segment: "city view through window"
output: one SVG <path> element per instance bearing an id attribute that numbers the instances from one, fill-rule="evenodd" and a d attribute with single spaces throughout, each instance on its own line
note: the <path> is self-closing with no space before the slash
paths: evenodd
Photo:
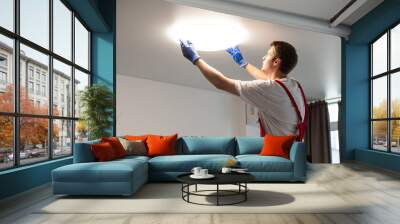
<path id="1" fill-rule="evenodd" d="M 371 138 L 372 148 L 376 150 L 400 153 L 400 67 L 400 25 L 398 25 L 388 31 L 371 44 L 370 48 L 371 52 L 371 113 Z"/>
<path id="2" fill-rule="evenodd" d="M 72 10 L 59 0 L 20 0 L 19 14 L 20 23 L 18 28 L 14 22 L 14 0 L 0 0 L 0 170 L 71 155 L 74 142 L 87 140 L 87 130 L 84 122 L 79 119 L 81 111 L 79 106 L 80 92 L 90 84 L 90 33 L 76 16 Z M 52 10 L 52 18 L 49 18 L 49 13 L 37 13 Z M 17 34 L 15 30 L 21 31 Z"/>

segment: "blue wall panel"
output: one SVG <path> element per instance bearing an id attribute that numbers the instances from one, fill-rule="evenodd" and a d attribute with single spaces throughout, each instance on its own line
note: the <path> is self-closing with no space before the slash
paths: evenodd
<path id="1" fill-rule="evenodd" d="M 49 161 L 43 163 L 22 167 L 16 169 L 10 170 L 0 172 L 0 199 L 22 192 L 30 189 L 44 184 L 51 181 L 51 171 L 56 168 L 62 166 L 67 165 L 72 163 L 72 157 L 64 158 L 64 159 Z"/>
<path id="2" fill-rule="evenodd" d="M 342 60 L 345 67 L 342 76 L 343 83 L 342 94 L 345 104 L 343 118 L 343 142 L 341 156 L 342 160 L 357 160 L 390 169 L 397 170 L 400 165 L 399 157 L 391 154 L 382 154 L 368 149 L 370 144 L 369 103 L 370 102 L 369 95 L 369 44 L 381 34 L 393 25 L 400 22 L 400 0 L 386 0 L 356 23 L 351 27 L 352 31 L 348 41 L 344 42 L 342 50 L 346 51 Z M 393 167 L 394 161 L 398 161 L 396 167 Z"/>

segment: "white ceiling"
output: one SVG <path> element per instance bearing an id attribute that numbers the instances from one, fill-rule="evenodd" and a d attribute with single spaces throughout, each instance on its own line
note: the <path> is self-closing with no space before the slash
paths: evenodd
<path id="1" fill-rule="evenodd" d="M 179 46 L 167 38 L 167 28 L 177 21 L 183 20 L 194 17 L 222 17 L 239 22 L 247 29 L 250 35 L 249 40 L 240 46 L 245 58 L 256 66 L 260 66 L 262 58 L 268 48 L 269 43 L 274 40 L 282 40 L 290 42 L 296 47 L 299 57 L 299 64 L 290 75 L 303 82 L 306 93 L 309 98 L 331 98 L 340 96 L 341 50 L 340 38 L 335 36 L 308 31 L 251 19 L 204 10 L 175 4 L 160 0 L 133 1 L 129 0 L 117 0 L 117 74 L 142 78 L 199 88 L 215 90 L 213 86 L 207 82 L 198 70 L 181 55 Z M 201 56 L 207 61 L 229 77 L 236 79 L 249 80 L 249 76 L 235 64 L 226 52 L 221 51 L 217 52 L 200 52 Z M 317 0 L 307 0 L 307 2 L 317 2 Z M 268 1 L 277 4 L 281 1 Z M 289 0 L 281 2 L 288 4 Z M 344 1 L 331 1 L 340 3 Z M 289 7 L 294 10 L 296 6 Z"/>
<path id="2" fill-rule="evenodd" d="M 352 1 L 350 0 L 284 0 L 222 0 L 224 1 L 237 3 L 251 5 L 257 7 L 277 10 L 282 12 L 286 12 L 327 21 L 331 20 L 337 13 L 349 3 Z M 363 2 L 360 7 L 342 22 L 342 24 L 347 25 L 351 25 L 378 5 L 384 1 L 382 0 L 362 0 Z"/>
<path id="3" fill-rule="evenodd" d="M 231 2 L 242 3 L 259 7 L 273 9 L 277 10 L 314 18 L 326 20 L 330 20 L 333 16 L 349 3 L 352 0 L 225 0 Z"/>

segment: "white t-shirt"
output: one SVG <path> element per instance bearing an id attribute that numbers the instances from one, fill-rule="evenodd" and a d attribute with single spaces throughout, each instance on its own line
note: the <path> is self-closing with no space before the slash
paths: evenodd
<path id="1" fill-rule="evenodd" d="M 291 102 L 289 97 L 283 88 L 276 82 L 272 80 L 257 80 L 247 81 L 235 80 L 235 86 L 241 98 L 246 102 L 258 108 L 260 117 L 261 119 L 266 133 L 270 135 L 280 136 L 297 135 L 298 131 L 296 126 L 298 122 L 297 114 L 295 109 Z M 304 118 L 305 111 L 305 107 L 301 92 L 295 79 L 290 78 L 279 79 L 288 89 L 293 96 L 299 108 L 302 118 Z"/>

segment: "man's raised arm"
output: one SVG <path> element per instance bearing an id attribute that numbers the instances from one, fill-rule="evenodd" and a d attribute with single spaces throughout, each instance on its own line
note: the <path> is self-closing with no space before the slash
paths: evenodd
<path id="1" fill-rule="evenodd" d="M 259 69 L 251 64 L 248 63 L 243 57 L 241 53 L 239 48 L 236 46 L 237 47 L 232 47 L 225 50 L 232 56 L 232 57 L 234 61 L 238 64 L 240 68 L 244 68 L 253 78 L 259 80 L 266 79 L 266 77 L 264 73 Z"/>

